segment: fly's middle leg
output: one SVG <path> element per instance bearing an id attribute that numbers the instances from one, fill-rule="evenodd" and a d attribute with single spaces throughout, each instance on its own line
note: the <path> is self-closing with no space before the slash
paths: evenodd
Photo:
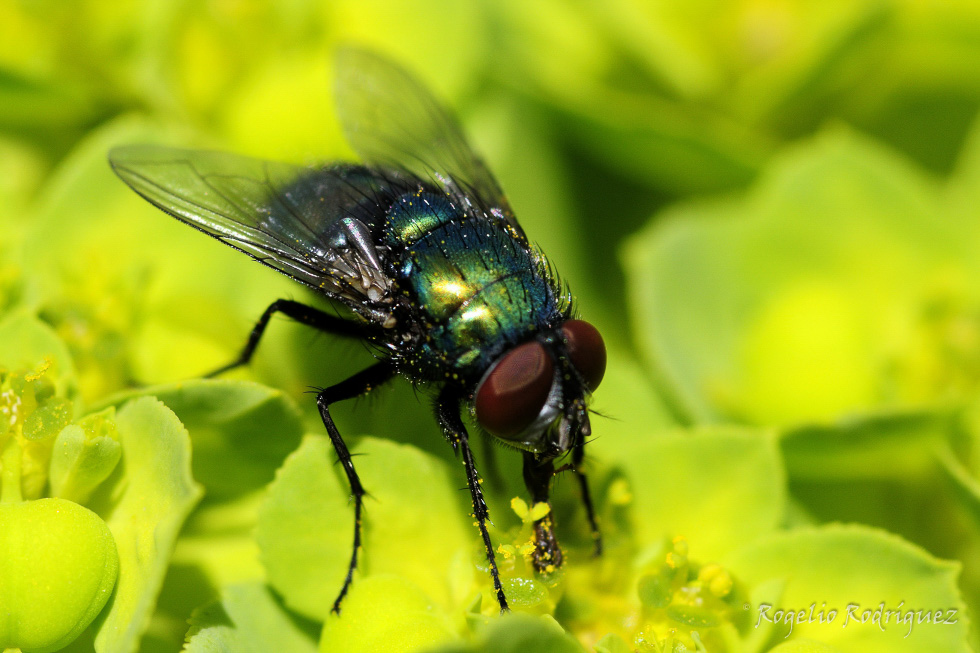
<path id="1" fill-rule="evenodd" d="M 365 491 L 355 469 L 351 455 L 330 414 L 329 408 L 333 403 L 365 394 L 387 381 L 395 374 L 391 364 L 382 362 L 372 366 L 340 383 L 321 390 L 317 396 L 317 403 L 322 420 L 348 480 L 354 505 L 354 518 L 353 547 L 346 577 L 339 593 L 332 607 L 332 612 L 339 613 L 342 601 L 349 590 L 358 561 L 358 555 L 361 544 L 361 521 Z"/>

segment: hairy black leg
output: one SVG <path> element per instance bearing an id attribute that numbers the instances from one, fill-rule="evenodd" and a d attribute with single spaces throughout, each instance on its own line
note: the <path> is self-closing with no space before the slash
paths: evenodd
<path id="1" fill-rule="evenodd" d="M 354 526 L 353 549 L 346 577 L 332 608 L 333 613 L 340 613 L 340 605 L 350 586 L 357 563 L 361 539 L 360 535 L 363 498 L 365 492 L 354 467 L 351 456 L 345 443 L 338 431 L 329 412 L 329 406 L 333 403 L 365 394 L 394 376 L 394 369 L 388 362 L 381 362 L 370 367 L 340 383 L 321 390 L 317 396 L 317 403 L 323 422 L 347 477 L 354 502 Z"/>
<path id="2" fill-rule="evenodd" d="M 532 554 L 532 563 L 537 572 L 549 573 L 562 564 L 563 555 L 556 538 L 552 512 L 550 511 L 544 516 L 533 523 L 535 548 Z M 523 475 L 526 487 L 531 495 L 532 504 L 543 503 L 550 505 L 550 484 L 555 471 L 553 459 L 538 460 L 533 453 L 523 452 Z"/>
<path id="3" fill-rule="evenodd" d="M 460 417 L 460 399 L 457 393 L 447 387 L 441 392 L 436 404 L 436 417 L 447 438 L 457 453 L 461 453 L 465 469 L 475 517 L 485 548 L 496 596 L 502 613 L 509 610 L 505 595 L 501 584 L 493 547 L 486 525 L 489 513 L 481 490 L 479 477 L 468 441 L 468 435 Z"/>
<path id="4" fill-rule="evenodd" d="M 205 375 L 207 377 L 213 377 L 249 363 L 273 314 L 279 312 L 300 323 L 328 333 L 351 338 L 363 339 L 371 334 L 372 330 L 377 328 L 373 325 L 363 324 L 335 316 L 310 306 L 292 300 L 280 299 L 272 303 L 263 313 L 254 326 L 245 345 L 237 358 L 233 361 Z"/>
<path id="5" fill-rule="evenodd" d="M 581 468 L 584 457 L 584 442 L 574 447 L 572 455 L 573 470 L 579 482 L 582 499 L 591 531 L 594 546 L 593 551 L 593 555 L 597 557 L 601 555 L 603 550 L 602 538 L 592 500 L 588 482 L 586 475 Z"/>

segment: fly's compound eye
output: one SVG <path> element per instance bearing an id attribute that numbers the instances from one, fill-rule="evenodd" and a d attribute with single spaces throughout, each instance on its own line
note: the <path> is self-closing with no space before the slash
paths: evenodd
<path id="1" fill-rule="evenodd" d="M 561 328 L 565 341 L 569 359 L 572 364 L 579 372 L 586 382 L 590 391 L 594 391 L 599 385 L 604 375 L 607 359 L 606 349 L 602 338 L 597 329 L 587 322 L 580 320 L 569 320 Z"/>
<path id="2" fill-rule="evenodd" d="M 550 356 L 540 342 L 528 342 L 513 349 L 502 356 L 499 361 L 486 375 L 476 390 L 474 405 L 477 419 L 481 426 L 494 435 L 503 439 L 515 439 L 532 424 L 542 411 L 548 398 L 554 378 L 554 366 Z"/>

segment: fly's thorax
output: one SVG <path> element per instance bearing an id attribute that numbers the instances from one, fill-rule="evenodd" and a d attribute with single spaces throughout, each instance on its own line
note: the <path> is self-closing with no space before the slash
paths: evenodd
<path id="1" fill-rule="evenodd" d="M 502 223 L 490 216 L 463 210 L 452 196 L 420 192 L 399 197 L 389 211 L 385 231 L 386 245 L 391 248 L 395 279 L 403 301 L 409 304 L 422 335 L 412 356 L 417 361 L 419 374 L 427 380 L 470 379 L 481 374 L 500 353 L 560 320 L 559 294 L 548 276 L 544 274 L 534 251 Z"/>

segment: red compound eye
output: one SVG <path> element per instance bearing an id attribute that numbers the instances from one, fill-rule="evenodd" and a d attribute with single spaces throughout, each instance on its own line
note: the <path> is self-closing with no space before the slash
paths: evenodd
<path id="1" fill-rule="evenodd" d="M 571 362 L 583 377 L 588 385 L 590 391 L 594 391 L 598 386 L 603 378 L 606 366 L 607 356 L 605 346 L 601 336 L 596 328 L 587 322 L 580 320 L 569 320 L 562 327 L 562 332 L 565 338 L 568 355 Z"/>
<path id="2" fill-rule="evenodd" d="M 553 381 L 554 368 L 551 358 L 539 342 L 528 342 L 517 347 L 503 355 L 498 363 L 494 366 L 478 388 L 475 398 L 475 409 L 478 422 L 490 433 L 503 439 L 514 439 L 528 427 L 539 415 L 547 400 Z"/>

